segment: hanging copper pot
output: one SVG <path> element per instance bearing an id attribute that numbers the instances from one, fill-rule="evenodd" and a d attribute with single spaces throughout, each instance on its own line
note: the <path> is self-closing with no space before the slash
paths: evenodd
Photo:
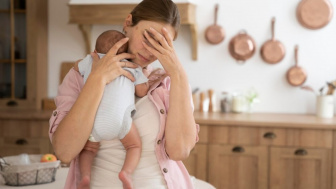
<path id="1" fill-rule="evenodd" d="M 274 32 L 275 18 L 272 18 L 271 27 L 272 35 L 272 39 L 269 40 L 264 43 L 260 51 L 262 59 L 267 63 L 271 64 L 275 64 L 278 63 L 284 58 L 285 54 L 285 48 L 283 44 L 279 41 L 275 39 L 274 34 Z"/>
<path id="2" fill-rule="evenodd" d="M 295 49 L 295 66 L 292 67 L 288 70 L 286 75 L 288 83 L 293 86 L 299 86 L 303 84 L 306 81 L 307 77 L 306 71 L 302 68 L 303 67 L 298 66 L 298 46 L 296 46 Z"/>
<path id="3" fill-rule="evenodd" d="M 236 59 L 238 62 L 239 63 L 243 63 L 248 59 L 252 57 L 255 52 L 256 48 L 256 46 L 255 42 L 251 36 L 247 34 L 247 32 L 243 30 L 240 32 L 230 40 L 229 45 L 229 51 L 232 57 Z"/>
<path id="4" fill-rule="evenodd" d="M 301 25 L 309 29 L 319 29 L 325 26 L 329 23 L 332 18 L 333 14 L 333 8 L 329 0 L 302 0 L 297 7 L 296 15 L 298 20 Z"/>
<path id="5" fill-rule="evenodd" d="M 215 10 L 214 24 L 208 27 L 205 32 L 205 37 L 207 41 L 211 44 L 218 44 L 224 40 L 225 38 L 225 32 L 223 28 L 221 26 L 217 25 L 217 19 L 218 9 L 219 5 L 217 4 L 216 3 Z"/>

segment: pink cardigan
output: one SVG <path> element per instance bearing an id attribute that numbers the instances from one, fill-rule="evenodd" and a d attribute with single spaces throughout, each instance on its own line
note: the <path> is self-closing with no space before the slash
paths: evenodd
<path id="1" fill-rule="evenodd" d="M 166 77 L 152 85 L 148 94 L 149 99 L 154 103 L 160 116 L 160 131 L 157 137 L 157 142 L 155 150 L 156 156 L 162 172 L 168 187 L 172 189 L 189 189 L 194 188 L 190 179 L 189 174 L 182 162 L 170 160 L 165 151 L 165 140 L 164 133 L 167 114 L 169 107 L 169 100 L 170 78 Z M 58 94 L 55 100 L 57 108 L 52 115 L 49 122 L 49 137 L 51 139 L 60 122 L 67 114 L 76 100 L 84 85 L 82 76 L 72 68 L 64 79 L 58 90 Z M 71 162 L 65 186 L 64 189 L 75 189 L 80 179 L 78 156 Z M 196 142 L 199 140 L 198 135 L 196 135 Z M 196 125 L 197 129 L 199 133 L 199 125 Z"/>

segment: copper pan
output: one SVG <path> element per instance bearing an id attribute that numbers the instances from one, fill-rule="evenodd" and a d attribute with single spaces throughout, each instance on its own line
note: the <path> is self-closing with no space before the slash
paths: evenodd
<path id="1" fill-rule="evenodd" d="M 276 40 L 274 36 L 274 32 L 275 18 L 272 18 L 271 27 L 272 35 L 272 39 L 269 40 L 265 42 L 262 46 L 260 51 L 262 59 L 267 63 L 271 64 L 275 64 L 278 63 L 284 58 L 285 54 L 285 48 L 283 44 L 280 41 Z"/>
<path id="2" fill-rule="evenodd" d="M 256 45 L 254 40 L 253 39 L 250 35 L 248 35 L 246 31 L 243 30 L 240 32 L 230 40 L 229 45 L 229 51 L 232 57 L 236 59 L 238 62 L 239 63 L 244 63 L 247 59 L 251 58 L 254 54 L 256 49 Z"/>
<path id="3" fill-rule="evenodd" d="M 298 46 L 296 46 L 295 49 L 295 66 L 292 67 L 288 70 L 286 75 L 288 83 L 293 86 L 299 86 L 303 84 L 306 81 L 307 77 L 306 71 L 302 68 L 303 67 L 298 66 Z"/>
<path id="4" fill-rule="evenodd" d="M 225 32 L 223 28 L 221 26 L 217 25 L 217 17 L 218 9 L 219 5 L 217 4 L 216 3 L 215 10 L 214 24 L 208 27 L 205 32 L 205 37 L 207 41 L 211 44 L 218 44 L 224 40 L 225 36 Z"/>
<path id="5" fill-rule="evenodd" d="M 329 23 L 332 18 L 333 14 L 333 8 L 329 0 L 302 0 L 297 7 L 296 14 L 298 20 L 301 25 L 309 29 L 319 29 L 325 26 Z"/>

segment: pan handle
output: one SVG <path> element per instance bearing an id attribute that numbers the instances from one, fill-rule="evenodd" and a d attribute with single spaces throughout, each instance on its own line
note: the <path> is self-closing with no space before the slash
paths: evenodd
<path id="1" fill-rule="evenodd" d="M 217 19 L 219 4 L 216 4 L 215 7 L 215 11 L 214 24 L 217 25 Z"/>
<path id="2" fill-rule="evenodd" d="M 299 65 L 298 64 L 298 45 L 296 45 L 295 48 L 295 66 Z"/>
<path id="3" fill-rule="evenodd" d="M 273 17 L 271 23 L 272 39 L 274 42 L 275 39 L 275 30 L 274 32 L 275 28 L 275 17 Z"/>

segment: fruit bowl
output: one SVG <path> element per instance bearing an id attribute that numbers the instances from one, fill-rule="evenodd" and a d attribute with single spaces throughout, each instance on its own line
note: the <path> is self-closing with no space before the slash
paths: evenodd
<path id="1" fill-rule="evenodd" d="M 21 186 L 48 183 L 55 181 L 55 177 L 57 169 L 60 165 L 60 161 L 58 160 L 51 162 L 40 162 L 42 157 L 45 155 L 39 154 L 37 155 L 27 155 L 28 160 L 27 158 L 26 162 L 22 163 L 22 155 L 14 156 L 10 156 L 4 157 L 0 159 L 0 174 L 5 178 L 6 185 L 15 186 Z"/>

